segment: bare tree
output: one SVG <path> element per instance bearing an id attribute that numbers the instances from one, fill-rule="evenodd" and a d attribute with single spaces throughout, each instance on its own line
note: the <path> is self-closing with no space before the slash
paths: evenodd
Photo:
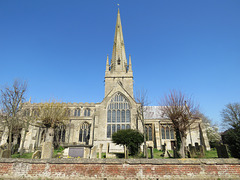
<path id="1" fill-rule="evenodd" d="M 68 120 L 69 118 L 69 109 L 68 109 L 66 104 L 65 103 L 61 103 L 56 101 L 51 101 L 53 102 L 41 103 L 39 106 L 39 116 L 36 118 L 41 121 L 43 125 L 47 128 L 46 141 L 53 143 L 54 133 L 54 129 L 59 126 L 64 125 L 64 120 Z"/>
<path id="2" fill-rule="evenodd" d="M 146 142 L 146 137 L 145 120 L 144 115 L 146 112 L 146 107 L 149 103 L 148 100 L 147 91 L 145 89 L 141 89 L 141 90 L 136 91 L 135 97 L 135 101 L 141 105 L 137 108 L 137 115 L 138 119 L 140 119 L 142 123 L 144 139 L 144 155 L 147 159 L 148 157 L 148 152 Z"/>
<path id="3" fill-rule="evenodd" d="M 228 128 L 238 126 L 240 126 L 240 103 L 229 103 L 229 105 L 228 103 L 222 111 L 221 114 L 223 122 L 223 125 Z"/>
<path id="4" fill-rule="evenodd" d="M 27 84 L 25 81 L 23 82 L 17 80 L 16 79 L 11 87 L 6 86 L 5 88 L 1 89 L 1 96 L 2 120 L 3 126 L 7 127 L 8 129 L 8 137 L 9 141 L 8 146 L 8 150 L 11 150 L 12 144 L 12 134 L 19 134 L 22 127 L 21 110 L 22 112 L 23 103 L 25 100 L 25 96 L 27 88 Z"/>
<path id="5" fill-rule="evenodd" d="M 185 152 L 184 148 L 186 145 L 186 143 L 187 131 L 191 125 L 195 122 L 197 118 L 199 113 L 198 108 L 198 106 L 196 106 L 191 98 L 186 96 L 180 91 L 172 90 L 174 91 L 170 91 L 170 93 L 164 96 L 160 103 L 162 109 L 163 115 L 164 115 L 172 121 L 175 131 L 179 133 L 180 139 L 181 139 L 180 154 L 182 158 L 185 158 Z"/>

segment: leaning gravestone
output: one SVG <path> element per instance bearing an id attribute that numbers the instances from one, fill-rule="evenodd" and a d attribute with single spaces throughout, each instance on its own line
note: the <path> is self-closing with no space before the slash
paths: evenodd
<path id="1" fill-rule="evenodd" d="M 226 145 L 219 145 L 218 147 L 217 145 L 217 150 L 218 158 L 229 158 L 229 155 L 228 154 Z"/>
<path id="2" fill-rule="evenodd" d="M 44 142 L 42 148 L 41 160 L 42 159 L 47 159 L 52 158 L 53 152 L 53 146 L 51 142 Z"/>
<path id="3" fill-rule="evenodd" d="M 3 150 L 2 154 L 2 158 L 10 158 L 11 156 L 11 150 Z"/>
<path id="4" fill-rule="evenodd" d="M 97 150 L 98 146 L 94 146 L 91 150 L 91 159 L 96 158 L 97 158 Z"/>
<path id="5" fill-rule="evenodd" d="M 41 157 L 41 152 L 42 151 L 38 150 L 34 152 L 32 156 L 32 159 L 40 159 Z"/>

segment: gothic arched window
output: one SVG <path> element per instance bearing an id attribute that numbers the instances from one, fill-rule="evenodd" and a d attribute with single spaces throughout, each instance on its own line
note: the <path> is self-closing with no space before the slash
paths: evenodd
<path id="1" fill-rule="evenodd" d="M 85 109 L 84 114 L 84 116 L 90 116 L 90 109 L 86 108 L 88 109 Z"/>
<path id="2" fill-rule="evenodd" d="M 170 139 L 170 132 L 169 127 L 166 127 L 166 139 Z"/>
<path id="3" fill-rule="evenodd" d="M 150 141 L 154 140 L 153 139 L 153 134 L 152 125 L 150 124 L 146 124 L 145 127 L 145 131 L 147 136 L 147 140 Z"/>
<path id="4" fill-rule="evenodd" d="M 87 145 L 89 143 L 90 135 L 90 125 L 89 124 L 85 122 L 85 123 L 82 124 L 80 128 L 79 135 L 79 142 L 85 142 Z"/>
<path id="5" fill-rule="evenodd" d="M 175 129 L 171 128 L 171 139 L 175 139 L 174 134 L 174 130 Z"/>
<path id="6" fill-rule="evenodd" d="M 76 110 L 75 108 L 74 115 L 75 116 L 80 116 L 80 109 L 78 107 Z"/>
<path id="7" fill-rule="evenodd" d="M 131 112 L 130 105 L 128 101 L 122 94 L 118 93 L 110 100 L 110 102 L 107 108 L 107 138 L 111 138 L 111 135 L 121 129 L 130 129 L 131 117 Z"/>

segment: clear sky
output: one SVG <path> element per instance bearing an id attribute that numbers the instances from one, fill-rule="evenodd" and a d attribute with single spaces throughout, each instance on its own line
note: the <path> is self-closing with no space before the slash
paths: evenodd
<path id="1" fill-rule="evenodd" d="M 117 9 L 119 4 L 127 56 L 131 53 L 134 75 L 134 86 L 135 90 L 143 88 L 147 90 L 151 105 L 157 105 L 160 98 L 172 89 L 180 90 L 188 95 L 192 95 L 199 104 L 202 112 L 216 123 L 220 123 L 221 119 L 220 112 L 228 102 L 240 102 L 240 0 L 124 0 L 17 0 L 0 0 L 0 86 L 13 83 L 14 79 L 28 80 L 28 98 L 32 97 L 32 102 L 40 102 L 55 98 L 67 102 L 101 102 L 104 97 L 104 77 L 107 53 L 111 56 L 113 44 L 114 32 L 117 15 Z"/>

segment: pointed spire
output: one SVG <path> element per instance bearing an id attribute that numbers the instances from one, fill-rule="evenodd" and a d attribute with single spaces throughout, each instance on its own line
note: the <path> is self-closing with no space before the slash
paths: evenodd
<path id="1" fill-rule="evenodd" d="M 128 72 L 132 72 L 132 66 L 131 59 L 131 55 L 129 55 L 129 67 Z"/>
<path id="2" fill-rule="evenodd" d="M 107 71 L 109 71 L 109 56 L 107 55 L 106 70 Z"/>
<path id="3" fill-rule="evenodd" d="M 124 42 L 123 37 L 122 27 L 121 23 L 120 12 L 118 8 L 117 20 L 115 30 L 114 42 L 112 55 L 111 66 L 111 71 L 126 71 L 127 60 L 126 57 Z"/>

